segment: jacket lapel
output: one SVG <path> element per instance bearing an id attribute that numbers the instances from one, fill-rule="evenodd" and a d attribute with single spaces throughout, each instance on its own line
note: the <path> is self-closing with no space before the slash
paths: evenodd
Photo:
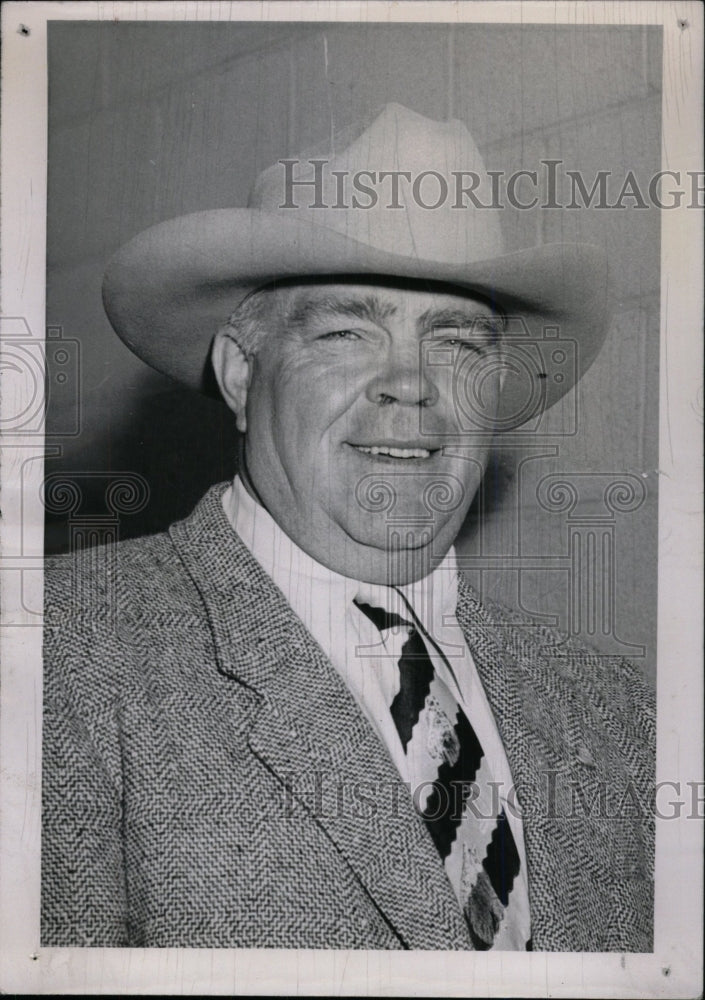
<path id="1" fill-rule="evenodd" d="M 472 948 L 466 925 L 437 852 L 386 749 L 369 724 L 342 679 L 280 593 L 229 526 L 221 501 L 224 486 L 211 489 L 190 518 L 174 526 L 169 533 L 203 600 L 215 643 L 220 672 L 257 692 L 259 700 L 249 737 L 250 748 L 283 783 L 334 843 L 405 948 Z"/>
<path id="2" fill-rule="evenodd" d="M 589 867 L 598 848 L 588 835 L 585 823 L 566 820 L 559 790 L 568 788 L 571 782 L 584 780 L 580 762 L 583 731 L 574 713 L 570 719 L 537 692 L 538 685 L 549 686 L 556 668 L 545 662 L 534 647 L 523 656 L 514 655 L 505 637 L 519 633 L 515 624 L 494 620 L 462 576 L 459 582 L 458 620 L 465 634 L 503 742 L 522 811 L 525 847 L 527 859 L 533 948 L 537 950 L 585 950 L 585 915 L 595 904 L 581 876 L 581 865 Z"/>

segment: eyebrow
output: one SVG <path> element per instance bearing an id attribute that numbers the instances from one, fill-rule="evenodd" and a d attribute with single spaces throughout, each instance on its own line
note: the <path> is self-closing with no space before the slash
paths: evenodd
<path id="1" fill-rule="evenodd" d="M 504 321 L 501 314 L 488 315 L 484 313 L 475 312 L 471 309 L 448 308 L 439 310 L 433 309 L 428 310 L 420 317 L 419 326 L 421 332 L 432 331 L 439 328 L 446 329 L 466 329 L 490 334 L 495 337 L 499 335 L 504 327 Z"/>
<path id="2" fill-rule="evenodd" d="M 327 319 L 332 315 L 341 315 L 360 320 L 367 320 L 382 325 L 388 317 L 396 313 L 396 307 L 390 303 L 384 303 L 376 296 L 372 294 L 361 298 L 357 297 L 341 298 L 334 295 L 329 295 L 314 299 L 305 300 L 293 308 L 288 317 L 289 323 L 293 325 L 301 325 L 313 320 Z"/>

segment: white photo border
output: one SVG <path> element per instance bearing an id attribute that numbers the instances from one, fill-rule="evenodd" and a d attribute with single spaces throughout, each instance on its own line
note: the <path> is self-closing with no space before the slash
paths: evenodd
<path id="1" fill-rule="evenodd" d="M 38 496 L 43 474 L 43 439 L 14 435 L 3 441 L 1 473 L 2 699 L 0 706 L 0 991 L 25 994 L 229 994 L 592 997 L 690 997 L 702 992 L 702 924 L 703 826 L 689 817 L 657 822 L 654 954 L 457 953 L 174 949 L 42 949 L 39 942 L 41 775 L 41 628 L 31 627 L 24 607 L 42 608 L 43 509 Z M 662 169 L 703 171 L 703 8 L 696 2 L 545 3 L 541 2 L 410 2 L 244 3 L 4 3 L 2 13 L 2 334 L 23 322 L 29 339 L 44 341 L 45 294 L 47 119 L 46 46 L 48 20 L 225 21 L 293 20 L 651 25 L 663 26 Z M 661 310 L 657 781 L 697 782 L 702 797 L 703 718 L 702 611 L 702 213 L 684 206 L 661 214 Z M 37 385 L 28 380 L 20 398 L 3 394 L 4 413 L 36 398 Z M 32 501 L 21 497 L 19 469 L 31 462 Z"/>

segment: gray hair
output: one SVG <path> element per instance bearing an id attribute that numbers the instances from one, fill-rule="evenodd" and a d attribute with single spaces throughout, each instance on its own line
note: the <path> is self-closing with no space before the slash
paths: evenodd
<path id="1" fill-rule="evenodd" d="M 276 286 L 266 286 L 257 289 L 249 294 L 237 307 L 221 329 L 234 339 L 246 357 L 252 357 L 257 353 L 267 332 L 268 323 L 277 312 L 278 299 Z"/>

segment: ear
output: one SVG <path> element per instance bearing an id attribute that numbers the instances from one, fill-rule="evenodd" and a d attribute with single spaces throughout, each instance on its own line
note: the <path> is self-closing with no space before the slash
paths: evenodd
<path id="1" fill-rule="evenodd" d="M 227 326 L 220 329 L 216 335 L 212 349 L 212 365 L 222 395 L 230 409 L 236 414 L 236 426 L 243 434 L 246 430 L 246 403 L 251 374 L 251 367 L 247 357 L 235 339 L 231 329 Z"/>

